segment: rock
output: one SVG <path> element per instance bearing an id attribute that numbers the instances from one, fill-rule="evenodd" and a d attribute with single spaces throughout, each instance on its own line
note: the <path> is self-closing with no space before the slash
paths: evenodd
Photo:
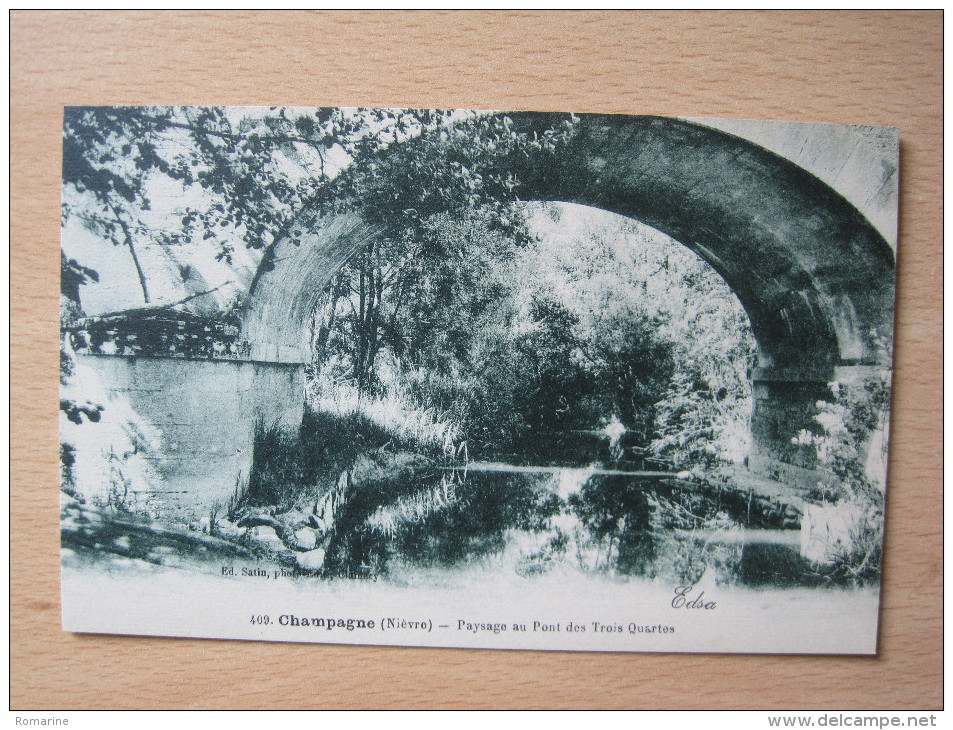
<path id="1" fill-rule="evenodd" d="M 237 527 L 248 527 L 269 526 L 275 529 L 278 525 L 273 516 L 263 511 L 257 511 L 257 512 L 244 515 L 237 522 Z"/>
<path id="2" fill-rule="evenodd" d="M 223 538 L 232 540 L 240 538 L 245 531 L 242 529 L 237 527 L 229 521 L 225 519 L 219 519 L 215 524 L 215 529 L 214 534 Z"/>
<path id="3" fill-rule="evenodd" d="M 314 530 L 306 527 L 294 531 L 294 545 L 295 549 L 303 551 L 311 551 L 317 546 L 317 536 Z"/>
<path id="4" fill-rule="evenodd" d="M 256 526 L 248 530 L 248 536 L 252 541 L 260 546 L 272 551 L 278 552 L 287 550 L 283 542 L 278 536 L 274 527 L 268 526 Z"/>
<path id="5" fill-rule="evenodd" d="M 293 531 L 304 526 L 308 523 L 309 516 L 297 509 L 293 509 L 280 515 L 276 516 L 276 520 Z"/>
<path id="6" fill-rule="evenodd" d="M 323 548 L 318 548 L 305 552 L 298 553 L 295 557 L 298 567 L 304 570 L 319 570 L 323 567 L 326 554 Z"/>

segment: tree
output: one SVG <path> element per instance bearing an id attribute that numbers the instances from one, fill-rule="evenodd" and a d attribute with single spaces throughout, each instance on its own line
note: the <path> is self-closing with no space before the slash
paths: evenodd
<path id="1" fill-rule="evenodd" d="M 354 351 L 347 356 L 352 378 L 363 391 L 373 388 L 375 356 L 386 346 L 396 358 L 418 364 L 424 349 L 433 354 L 437 350 L 423 341 L 437 337 L 458 350 L 467 338 L 456 323 L 470 323 L 456 292 L 481 292 L 479 281 L 490 279 L 480 265 L 493 266 L 489 259 L 511 256 L 511 250 L 529 241 L 524 218 L 515 203 L 518 180 L 500 162 L 522 147 L 541 144 L 515 129 L 506 117 L 469 114 L 457 120 L 453 115 L 416 112 L 415 127 L 420 133 L 394 146 L 356 146 L 351 166 L 318 196 L 320 211 L 340 211 L 355 208 L 382 232 L 379 237 L 353 258 L 322 298 L 314 325 L 317 369 L 330 354 L 328 347 L 333 322 L 348 333 L 337 342 L 348 341 Z M 467 305 L 471 312 L 486 304 L 486 293 L 477 293 Z"/>
<path id="2" fill-rule="evenodd" d="M 747 372 L 754 345 L 745 314 L 730 289 L 706 263 L 664 234 L 610 213 L 568 205 L 535 206 L 530 218 L 541 239 L 526 255 L 524 279 L 533 282 L 533 292 L 556 298 L 575 318 L 574 335 L 587 368 L 597 384 L 586 408 L 594 428 L 616 418 L 628 431 L 627 441 L 646 447 L 652 445 L 657 454 L 685 466 L 703 454 L 705 463 L 731 460 L 743 445 L 751 406 Z"/>
<path id="3" fill-rule="evenodd" d="M 144 190 L 148 173 L 154 167 L 172 169 L 154 153 L 156 136 L 166 122 L 167 113 L 155 110 L 128 108 L 67 108 L 64 116 L 63 169 L 64 196 L 63 209 L 63 223 L 76 214 L 89 229 L 128 249 L 137 273 L 144 301 L 151 302 L 145 273 L 139 260 L 136 237 L 141 231 L 136 212 L 148 210 L 151 204 Z"/>
<path id="4" fill-rule="evenodd" d="M 680 315 L 670 319 L 667 334 L 676 345 L 674 355 L 675 371 L 658 403 L 654 437 L 651 446 L 654 453 L 672 460 L 679 469 L 728 463 L 739 463 L 747 456 L 750 446 L 751 388 L 747 373 L 754 363 L 756 345 L 747 317 L 736 297 L 723 280 L 701 260 L 689 254 L 672 263 L 673 274 L 680 283 L 672 292 L 679 302 Z"/>
<path id="5" fill-rule="evenodd" d="M 307 204 L 328 203 L 324 190 L 351 154 L 368 154 L 411 133 L 411 112 L 368 110 L 227 109 L 218 107 L 67 107 L 64 116 L 63 163 L 63 222 L 77 217 L 89 230 L 128 250 L 134 264 L 145 304 L 152 300 L 147 274 L 140 260 L 140 247 L 148 243 L 170 248 L 210 240 L 216 248 L 215 259 L 230 262 L 236 240 L 253 249 L 264 249 L 290 231 L 290 224 Z M 171 193 L 185 204 L 172 210 L 153 210 L 159 192 L 167 199 Z"/>
<path id="6" fill-rule="evenodd" d="M 676 368 L 675 357 L 675 345 L 664 332 L 665 314 L 650 315 L 641 307 L 627 307 L 599 320 L 594 336 L 587 348 L 587 356 L 606 399 L 602 414 L 606 421 L 612 414 L 621 422 L 640 444 L 648 444 L 654 434 L 657 413 L 656 405 L 662 398 Z"/>

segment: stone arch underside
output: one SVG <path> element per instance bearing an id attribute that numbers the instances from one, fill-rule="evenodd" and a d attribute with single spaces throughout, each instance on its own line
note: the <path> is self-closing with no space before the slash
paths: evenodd
<path id="1" fill-rule="evenodd" d="M 891 363 L 895 269 L 893 252 L 879 232 L 842 196 L 799 166 L 749 141 L 694 123 L 667 118 L 578 115 L 574 134 L 566 146 L 521 157 L 512 171 L 520 181 L 519 199 L 578 203 L 634 218 L 667 234 L 701 256 L 726 280 L 747 312 L 759 349 L 759 365 L 752 374 L 755 390 L 753 465 L 765 473 L 810 481 L 811 460 L 791 441 L 801 428 L 810 426 L 815 401 L 826 396 L 829 381 L 854 377 L 868 369 L 888 369 Z M 259 272 L 250 291 L 244 326 L 253 360 L 306 363 L 308 322 L 315 301 L 347 259 L 376 236 L 375 229 L 354 212 L 300 230 L 300 246 L 287 239 L 275 243 L 269 265 Z M 568 117 L 556 114 L 510 113 L 515 130 L 540 133 Z"/>

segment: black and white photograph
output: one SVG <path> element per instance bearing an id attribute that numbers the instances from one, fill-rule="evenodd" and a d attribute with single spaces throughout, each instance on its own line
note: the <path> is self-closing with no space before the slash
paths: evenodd
<path id="1" fill-rule="evenodd" d="M 75 632 L 306 642 L 549 650 L 832 654 L 876 654 L 886 496 L 897 246 L 899 129 L 888 127 L 573 113 L 367 108 L 102 106 L 64 109 L 60 318 L 60 507 L 63 628 Z"/>

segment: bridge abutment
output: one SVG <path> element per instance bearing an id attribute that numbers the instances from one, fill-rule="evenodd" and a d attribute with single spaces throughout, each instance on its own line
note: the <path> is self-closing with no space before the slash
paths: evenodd
<path id="1" fill-rule="evenodd" d="M 97 373 L 105 397 L 103 419 L 126 418 L 118 427 L 125 433 L 116 438 L 116 429 L 102 436 L 99 470 L 84 477 L 91 479 L 90 492 L 111 483 L 130 508 L 180 519 L 193 519 L 206 515 L 214 503 L 224 504 L 248 478 L 251 469 L 256 428 L 260 425 L 296 432 L 302 423 L 304 400 L 304 377 L 302 364 L 236 360 L 205 360 L 176 357 L 134 357 L 118 355 L 76 354 L 77 364 Z M 151 484 L 134 483 L 123 471 L 125 463 L 140 454 L 157 479 Z M 99 423 L 82 424 L 78 431 L 96 432 Z"/>
<path id="2" fill-rule="evenodd" d="M 806 488 L 816 487 L 825 477 L 817 456 L 816 446 L 803 436 L 804 432 L 823 436 L 823 428 L 816 418 L 820 411 L 818 402 L 834 402 L 835 396 L 831 385 L 837 383 L 852 387 L 861 387 L 869 380 L 882 378 L 890 369 L 874 365 L 843 365 L 824 370 L 792 367 L 782 368 L 758 367 L 751 372 L 754 405 L 752 415 L 752 450 L 748 460 L 749 469 L 761 476 Z M 863 446 L 865 450 L 883 434 L 877 430 Z M 876 483 L 884 478 L 874 466 L 870 476 Z"/>

